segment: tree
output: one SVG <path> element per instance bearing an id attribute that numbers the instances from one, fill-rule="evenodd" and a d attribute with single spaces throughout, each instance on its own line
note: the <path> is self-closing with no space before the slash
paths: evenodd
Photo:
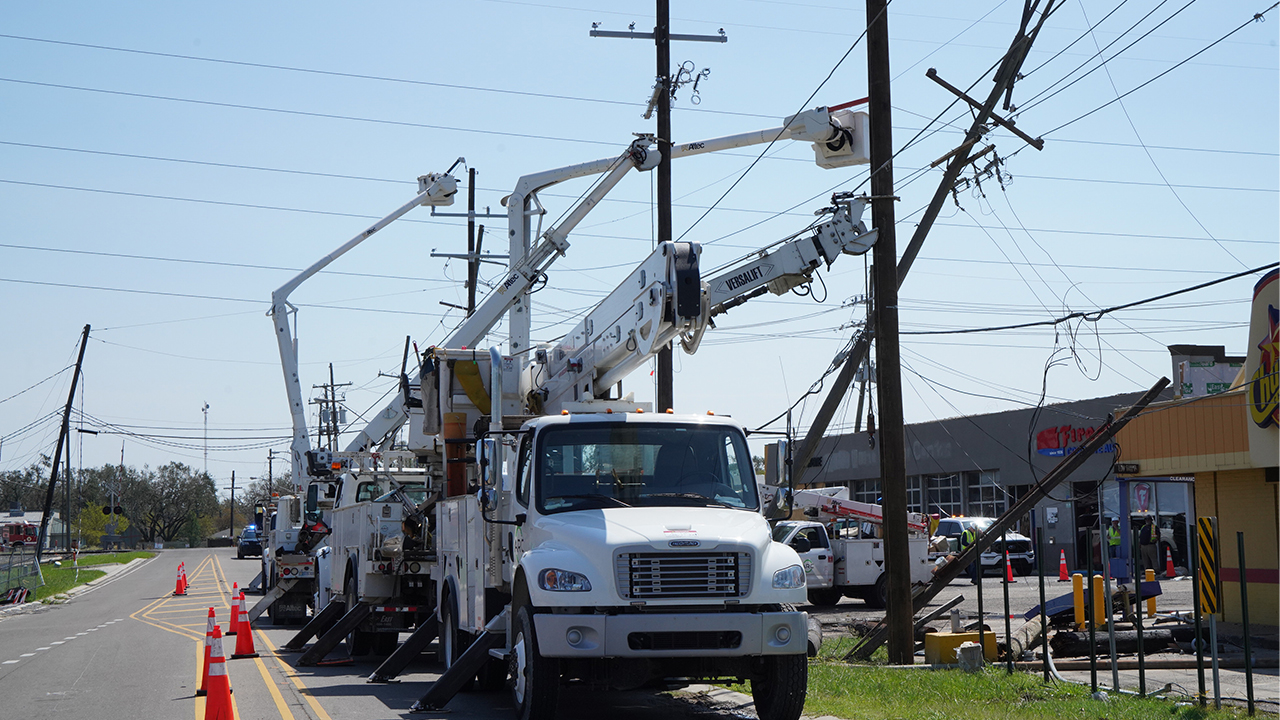
<path id="1" fill-rule="evenodd" d="M 20 503 L 25 511 L 42 510 L 49 480 L 51 461 L 49 456 L 41 455 L 40 459 L 22 470 L 0 472 L 0 512 L 5 512 L 15 502 Z"/>
<path id="2" fill-rule="evenodd" d="M 170 540 L 185 532 L 188 537 L 198 542 L 199 518 L 217 513 L 216 485 L 209 476 L 182 463 L 172 462 L 151 471 L 145 469 L 131 478 L 125 473 L 123 504 L 126 514 L 138 529 L 145 541 Z"/>

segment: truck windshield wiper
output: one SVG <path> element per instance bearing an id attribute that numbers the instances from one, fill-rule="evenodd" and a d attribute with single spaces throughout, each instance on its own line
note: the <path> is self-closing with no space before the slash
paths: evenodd
<path id="1" fill-rule="evenodd" d="M 664 498 L 678 498 L 696 500 L 700 500 L 707 504 L 717 505 L 723 507 L 730 508 L 735 507 L 717 499 L 697 493 L 689 492 L 665 492 L 663 493 L 652 493 L 641 496 L 643 498 L 659 497 Z"/>
<path id="2" fill-rule="evenodd" d="M 613 496 L 597 493 L 590 493 L 586 494 L 578 494 L 554 495 L 547 498 L 548 500 L 561 499 L 585 499 L 604 500 L 611 501 L 622 507 L 633 507 L 628 503 Z"/>

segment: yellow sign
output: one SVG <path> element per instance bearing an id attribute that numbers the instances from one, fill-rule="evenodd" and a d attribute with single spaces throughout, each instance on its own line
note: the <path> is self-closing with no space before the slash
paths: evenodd
<path id="1" fill-rule="evenodd" d="M 1221 595 L 1217 535 L 1217 517 L 1197 517 L 1197 531 L 1199 570 L 1199 602 L 1201 612 L 1205 614 L 1218 614 L 1220 610 L 1220 599 Z"/>
<path id="2" fill-rule="evenodd" d="M 1280 359 L 1280 271 L 1272 270 L 1256 283 L 1254 290 L 1245 368 L 1245 388 L 1249 418 L 1249 447 L 1255 466 L 1263 467 L 1275 464 L 1275 459 L 1280 450 Z"/>

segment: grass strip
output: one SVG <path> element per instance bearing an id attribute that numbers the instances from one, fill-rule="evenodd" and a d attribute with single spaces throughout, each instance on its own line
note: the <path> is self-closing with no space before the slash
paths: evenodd
<path id="1" fill-rule="evenodd" d="M 1088 686 L 1056 682 L 1044 683 L 1039 673 L 1006 673 L 1004 666 L 988 666 L 984 671 L 970 674 L 957 669 L 895 668 L 879 663 L 849 665 L 839 660 L 854 644 L 851 638 L 834 638 L 824 643 L 819 657 L 810 662 L 804 715 L 811 716 L 831 716 L 861 720 L 1042 720 L 1046 718 L 1072 718 L 1076 720 L 1147 720 L 1166 717 L 1176 720 L 1222 720 L 1247 716 L 1243 709 L 1225 707 L 1221 709 L 1176 706 L 1174 700 L 1135 697 L 1111 694 L 1106 701 L 1091 699 Z M 750 683 L 730 687 L 749 695 Z"/>

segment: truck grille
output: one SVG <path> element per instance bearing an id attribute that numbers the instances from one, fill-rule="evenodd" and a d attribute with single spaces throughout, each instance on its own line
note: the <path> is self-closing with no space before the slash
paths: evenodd
<path id="1" fill-rule="evenodd" d="M 688 553 L 623 552 L 616 555 L 615 566 L 618 589 L 621 596 L 628 599 L 696 598 L 735 598 L 747 595 L 750 590 L 751 554 L 744 552 Z"/>
<path id="2" fill-rule="evenodd" d="M 740 647 L 742 640 L 742 633 L 735 631 L 706 631 L 704 632 L 637 632 L 628 634 L 628 647 L 632 650 L 666 651 L 679 650 L 713 650 L 734 649 Z"/>

